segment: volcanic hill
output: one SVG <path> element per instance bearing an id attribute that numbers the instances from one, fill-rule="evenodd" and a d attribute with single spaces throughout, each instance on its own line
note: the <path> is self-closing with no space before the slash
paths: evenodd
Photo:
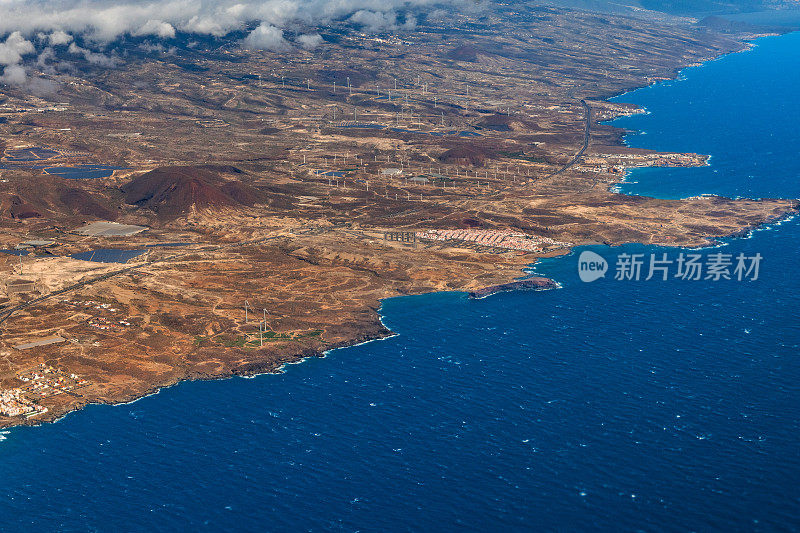
<path id="1" fill-rule="evenodd" d="M 175 218 L 194 209 L 216 209 L 228 207 L 251 206 L 259 202 L 263 195 L 259 190 L 239 182 L 226 180 L 208 167 L 186 166 L 169 166 L 155 169 L 136 178 L 121 188 L 124 194 L 126 203 L 153 210 L 162 218 Z"/>

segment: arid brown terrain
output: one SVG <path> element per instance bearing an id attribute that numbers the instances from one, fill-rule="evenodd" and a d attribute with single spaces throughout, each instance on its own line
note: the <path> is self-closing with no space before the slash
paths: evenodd
<path id="1" fill-rule="evenodd" d="M 745 231 L 798 209 L 797 201 L 708 197 L 668 200 L 618 194 L 612 190 L 631 166 L 706 164 L 704 154 L 665 154 L 623 147 L 622 131 L 603 122 L 641 110 L 606 100 L 621 92 L 673 77 L 680 68 L 745 48 L 746 33 L 717 33 L 688 19 L 652 20 L 515 4 L 483 12 L 422 20 L 414 30 L 367 34 L 347 27 L 328 29 L 318 49 L 275 52 L 246 50 L 232 37 L 162 50 L 136 46 L 115 69 L 86 65 L 54 75 L 58 91 L 37 96 L 19 89 L 0 88 L 0 249 L 24 248 L 28 255 L 0 254 L 0 391 L 19 391 L 3 400 L 18 411 L 0 410 L 0 427 L 51 420 L 90 402 L 123 402 L 182 380 L 276 371 L 285 362 L 387 334 L 378 316 L 381 298 L 443 290 L 469 291 L 514 280 L 539 257 L 564 254 L 576 245 L 640 243 L 694 247 Z M 92 179 L 64 179 L 58 168 L 110 164 L 109 176 Z M 105 248 L 144 252 L 112 262 L 96 262 Z M 104 226 L 109 232 L 81 228 L 98 220 L 143 227 Z M 36 390 L 24 379 L 33 369 L 41 369 Z M 428 238 L 432 231 L 462 230 L 439 240 Z"/>

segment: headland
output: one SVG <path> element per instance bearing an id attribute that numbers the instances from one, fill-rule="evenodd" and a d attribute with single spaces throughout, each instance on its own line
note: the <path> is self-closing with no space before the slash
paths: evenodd
<path id="1" fill-rule="evenodd" d="M 64 74 L 58 94 L 45 97 L 10 89 L 2 92 L 0 231 L 0 268 L 4 278 L 0 306 L 0 427 L 51 421 L 88 403 L 124 403 L 179 381 L 272 372 L 289 362 L 389 334 L 377 317 L 382 298 L 456 289 L 479 297 L 503 290 L 553 287 L 551 279 L 518 280 L 522 268 L 542 257 L 565 254 L 577 245 L 638 243 L 688 247 L 704 246 L 798 211 L 794 200 L 705 197 L 670 200 L 616 194 L 611 189 L 630 167 L 705 165 L 707 154 L 653 152 L 623 146 L 622 131 L 604 122 L 641 109 L 607 101 L 615 94 L 674 77 L 681 68 L 746 48 L 755 33 L 718 33 L 693 21 L 636 19 L 564 9 L 516 5 L 496 7 L 489 15 L 456 14 L 454 20 L 426 23 L 407 35 L 333 31 L 320 50 L 277 54 L 212 42 L 202 55 L 189 46 L 169 56 L 131 55 L 124 66 L 102 70 L 87 64 L 81 73 Z"/>

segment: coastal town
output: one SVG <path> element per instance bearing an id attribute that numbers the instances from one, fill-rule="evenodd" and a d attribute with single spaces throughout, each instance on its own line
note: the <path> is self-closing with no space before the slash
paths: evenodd
<path id="1" fill-rule="evenodd" d="M 677 69 L 749 47 L 741 35 L 714 32 L 687 21 L 668 25 L 647 18 L 597 17 L 590 12 L 524 3 L 498 3 L 486 14 L 455 10 L 450 17 L 421 20 L 406 31 L 367 31 L 339 20 L 316 39 L 316 47 L 291 46 L 278 51 L 245 45 L 240 34 L 200 42 L 176 34 L 170 53 L 146 47 L 133 49 L 112 68 L 104 68 L 60 47 L 47 48 L 73 67 L 65 72 L 30 62 L 30 78 L 54 83 L 55 94 L 4 86 L 0 98 L 0 344 L 1 427 L 52 420 L 89 402 L 125 402 L 185 379 L 208 379 L 275 371 L 284 363 L 389 334 L 378 311 L 387 297 L 458 290 L 479 297 L 507 290 L 550 289 L 558 280 L 518 280 L 537 259 L 567 254 L 577 246 L 633 243 L 689 247 L 705 246 L 796 212 L 796 200 L 705 197 L 666 200 L 617 193 L 629 170 L 644 166 L 704 166 L 708 156 L 627 147 L 612 119 L 644 112 L 637 106 L 610 101 L 611 96 L 673 76 Z"/>
<path id="2" fill-rule="evenodd" d="M 0 415 L 8 417 L 19 417 L 30 418 L 47 413 L 49 409 L 40 403 L 44 399 L 63 394 L 79 397 L 77 391 L 88 385 L 87 381 L 78 376 L 42 363 L 35 367 L 17 374 L 16 379 L 20 384 L 11 388 L 0 388 Z"/>
<path id="3" fill-rule="evenodd" d="M 800 531 L 800 388 L 797 251 L 800 241 L 800 0 L 0 0 L 0 533 L 230 531 L 530 532 L 569 531 Z"/>
<path id="4" fill-rule="evenodd" d="M 450 241 L 455 243 L 462 242 L 492 248 L 508 250 L 515 250 L 525 252 L 543 252 L 569 248 L 573 244 L 566 242 L 561 242 L 547 237 L 535 236 L 509 230 L 498 231 L 491 230 L 462 229 L 464 230 L 428 230 L 417 233 L 417 238 L 422 241 Z"/>

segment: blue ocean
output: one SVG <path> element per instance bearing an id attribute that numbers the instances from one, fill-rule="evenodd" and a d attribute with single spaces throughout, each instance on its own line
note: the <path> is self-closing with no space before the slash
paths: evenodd
<path id="1" fill-rule="evenodd" d="M 544 531 L 597 530 L 628 531 L 790 531 L 800 529 L 800 327 L 796 302 L 800 287 L 800 222 L 795 218 L 725 242 L 716 252 L 764 256 L 757 281 L 615 280 L 611 276 L 586 284 L 577 279 L 577 254 L 538 263 L 534 271 L 556 278 L 564 287 L 553 291 L 505 293 L 477 301 L 457 292 L 390 299 L 381 308 L 385 324 L 398 335 L 286 367 L 285 373 L 246 379 L 183 383 L 126 406 L 91 406 L 49 426 L 12 429 L 0 444 L 0 531 L 163 531 L 167 530 L 322 531 Z M 757 40 L 757 48 L 683 71 L 681 79 L 622 95 L 619 100 L 644 105 L 650 114 L 619 120 L 618 125 L 645 133 L 629 136 L 630 145 L 713 154 L 711 167 L 696 169 L 653 169 L 631 173 L 625 192 L 673 198 L 708 193 L 748 197 L 800 197 L 800 34 Z M 590 248 L 611 261 L 618 253 L 679 253 L 633 244 L 618 248 Z"/>

